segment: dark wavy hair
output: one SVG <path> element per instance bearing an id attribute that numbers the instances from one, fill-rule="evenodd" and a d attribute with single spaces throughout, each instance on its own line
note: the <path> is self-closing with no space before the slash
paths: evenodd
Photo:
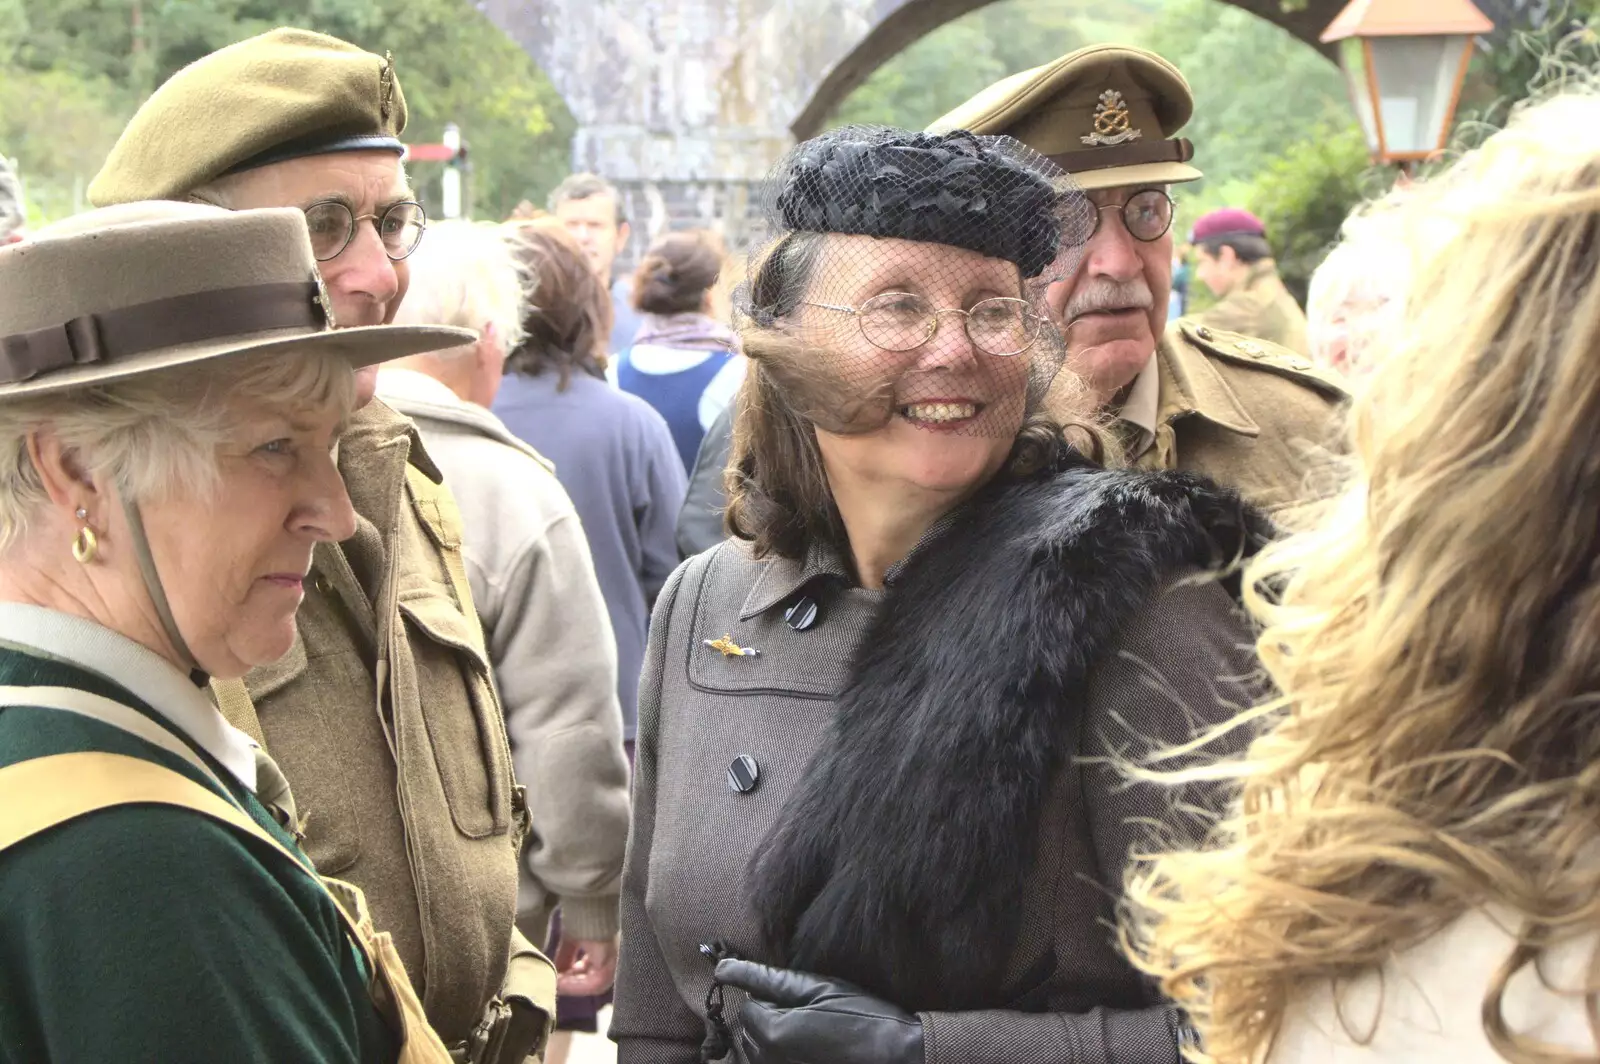
<path id="1" fill-rule="evenodd" d="M 770 328 L 752 328 L 741 331 L 749 369 L 736 401 L 730 459 L 723 478 L 728 500 L 723 522 L 728 535 L 751 542 L 757 557 L 774 555 L 802 560 L 812 544 L 827 544 L 846 556 L 847 536 L 826 476 L 813 417 L 800 405 L 828 404 L 827 391 L 847 386 L 828 377 L 811 347 Z M 1090 411 L 1064 425 L 1041 410 L 1028 410 L 999 476 L 1021 478 L 1044 474 L 1065 445 L 1100 463 L 1106 461 L 1111 439 Z M 751 271 L 747 298 L 779 318 L 791 313 L 805 296 L 828 236 L 816 233 L 791 233 L 780 241 Z"/>
<path id="2" fill-rule="evenodd" d="M 741 314 L 741 342 L 751 362 L 735 408 L 731 459 L 723 477 L 728 496 L 724 527 L 731 536 L 752 542 L 755 554 L 802 558 L 811 545 L 827 544 L 845 553 L 846 534 L 828 483 L 816 434 L 817 428 L 845 430 L 864 403 L 856 385 L 838 378 L 814 347 L 780 326 L 806 297 L 830 234 L 902 239 L 959 248 L 1015 264 L 1019 297 L 1038 297 L 1029 284 L 1057 261 L 1062 233 L 1089 224 L 1082 197 L 1049 162 L 1016 141 L 967 133 L 930 134 L 880 127 L 844 127 L 798 145 L 776 168 L 764 214 L 776 238 L 755 259 L 736 300 Z M 1026 478 L 1046 471 L 1066 443 L 1103 462 L 1109 440 L 1090 412 L 1072 420 L 1072 435 L 1042 410 L 1043 387 L 1029 401 L 1001 476 Z"/>
<path id="3" fill-rule="evenodd" d="M 612 327 L 613 311 L 610 296 L 577 243 L 560 221 L 548 217 L 506 224 L 506 238 L 519 261 L 536 283 L 529 297 L 523 325 L 526 339 L 506 358 L 507 371 L 535 377 L 552 370 L 559 374 L 558 391 L 565 391 L 575 370 L 604 380 L 607 345 Z"/>

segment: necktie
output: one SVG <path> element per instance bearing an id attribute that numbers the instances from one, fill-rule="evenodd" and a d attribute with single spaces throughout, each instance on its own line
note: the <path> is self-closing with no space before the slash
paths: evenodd
<path id="1" fill-rule="evenodd" d="M 293 796 L 288 782 L 275 761 L 259 745 L 255 750 L 255 762 L 257 778 L 256 795 L 280 823 L 299 838 L 300 837 L 298 816 Z"/>

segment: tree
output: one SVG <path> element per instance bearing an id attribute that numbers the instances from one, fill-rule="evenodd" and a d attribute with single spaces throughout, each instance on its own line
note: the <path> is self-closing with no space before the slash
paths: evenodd
<path id="1" fill-rule="evenodd" d="M 35 213 L 47 218 L 71 211 L 77 203 L 72 191 L 89 181 L 138 103 L 180 67 L 216 49 L 284 24 L 326 32 L 379 53 L 393 52 L 410 111 L 407 140 L 437 141 L 446 122 L 456 122 L 470 146 L 471 188 L 479 216 L 504 217 L 521 198 L 541 198 L 566 173 L 572 121 L 546 77 L 468 0 L 0 0 L 0 98 L 24 101 L 0 113 L 0 151 L 17 156 Z M 419 163 L 413 175 L 426 204 L 437 209 L 438 166 Z M 69 146 L 50 145 L 64 122 Z"/>
<path id="2" fill-rule="evenodd" d="M 1303 304 L 1311 274 L 1334 244 L 1349 212 L 1365 199 L 1383 194 L 1396 178 L 1394 169 L 1370 166 L 1365 140 L 1360 131 L 1341 124 L 1319 128 L 1288 148 L 1257 177 L 1249 194 L 1249 206 L 1262 220 L 1272 241 L 1280 273 L 1289 289 Z"/>
<path id="3" fill-rule="evenodd" d="M 1182 134 L 1195 143 L 1195 165 L 1205 173 L 1208 186 L 1250 181 L 1291 145 L 1315 130 L 1357 128 L 1340 71 L 1327 59 L 1285 31 L 1241 9 L 1213 0 L 1172 0 L 1144 37 L 1144 45 L 1174 63 L 1190 83 L 1195 99 L 1195 114 Z M 1192 198 L 1199 190 L 1184 190 Z"/>
<path id="4" fill-rule="evenodd" d="M 1118 6 L 1115 19 L 1107 17 L 1104 9 L 1082 0 L 1002 0 L 954 20 L 933 31 L 882 66 L 841 104 L 828 123 L 834 126 L 860 122 L 920 129 L 1001 78 L 1051 61 L 1068 52 L 1097 40 L 1130 39 L 1159 12 L 1162 0 L 1135 0 Z"/>

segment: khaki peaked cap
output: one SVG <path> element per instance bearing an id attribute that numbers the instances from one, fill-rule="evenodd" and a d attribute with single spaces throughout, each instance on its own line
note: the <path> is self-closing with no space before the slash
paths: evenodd
<path id="1" fill-rule="evenodd" d="M 342 357 L 355 368 L 406 355 L 459 346 L 476 338 L 470 330 L 428 326 L 376 326 L 334 330 L 327 295 L 318 275 L 302 211 L 291 207 L 233 212 L 201 204 L 167 201 L 123 205 L 91 211 L 37 231 L 30 240 L 0 249 L 0 402 L 97 384 L 224 357 L 316 352 Z"/>
<path id="2" fill-rule="evenodd" d="M 181 199 L 219 176 L 301 156 L 356 150 L 405 151 L 399 139 L 407 120 L 406 104 L 392 61 L 325 34 L 282 27 L 213 52 L 175 73 L 148 99 L 131 120 L 88 189 L 88 200 L 96 206 L 156 199 Z"/>
<path id="3" fill-rule="evenodd" d="M 927 127 L 931 133 L 963 129 L 979 135 L 1009 135 L 1060 165 L 1086 190 L 1133 185 L 1182 182 L 1199 179 L 1203 174 L 1189 163 L 1193 146 L 1173 136 L 1193 115 L 1193 98 L 1189 85 L 1175 66 L 1150 51 L 1119 45 L 1095 45 L 1077 50 L 1050 63 L 1008 77 L 986 88 Z"/>

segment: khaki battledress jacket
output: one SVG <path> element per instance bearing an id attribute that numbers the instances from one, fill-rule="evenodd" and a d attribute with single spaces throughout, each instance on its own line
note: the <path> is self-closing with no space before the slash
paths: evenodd
<path id="1" fill-rule="evenodd" d="M 1157 375 L 1151 422 L 1126 436 L 1131 464 L 1140 469 L 1197 472 L 1233 489 L 1286 529 L 1304 522 L 1307 507 L 1328 493 L 1318 477 L 1336 437 L 1338 409 L 1348 395 L 1341 380 L 1333 372 L 1313 365 L 1308 359 L 1265 341 L 1182 319 L 1168 327 L 1146 372 Z"/>
<path id="2" fill-rule="evenodd" d="M 1302 309 L 1283 283 L 1273 260 L 1264 259 L 1250 265 L 1243 280 L 1211 307 L 1194 315 L 1195 324 L 1262 339 L 1301 355 L 1308 355 L 1307 320 Z"/>
<path id="3" fill-rule="evenodd" d="M 348 880 L 365 891 L 377 928 L 390 931 L 432 1023 L 448 1046 L 465 1041 L 506 975 L 517 898 L 518 852 L 525 812 L 514 781 L 506 732 L 476 620 L 459 602 L 438 541 L 460 519 L 417 493 L 407 480 L 409 464 L 438 484 L 440 477 L 410 421 L 376 399 L 356 413 L 340 444 L 339 466 L 359 521 L 355 537 L 339 545 L 318 544 L 292 650 L 281 661 L 255 669 L 245 677 L 266 745 L 292 787 L 306 837 L 304 847 L 322 875 Z"/>

